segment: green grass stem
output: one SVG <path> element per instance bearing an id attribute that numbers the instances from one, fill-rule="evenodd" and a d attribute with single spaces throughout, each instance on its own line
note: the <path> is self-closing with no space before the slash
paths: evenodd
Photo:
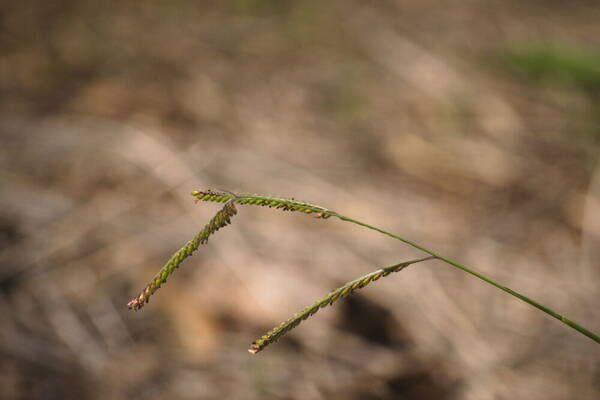
<path id="1" fill-rule="evenodd" d="M 535 307 L 588 337 L 600 344 L 600 336 L 577 323 L 569 319 L 548 307 L 547 307 L 524 295 L 498 283 L 471 269 L 459 263 L 438 254 L 416 243 L 376 227 L 354 219 L 335 213 L 333 215 L 344 221 L 356 224 L 381 233 L 401 241 L 407 244 L 435 257 L 444 262 L 478 278 L 515 297 Z"/>
<path id="2" fill-rule="evenodd" d="M 600 336 L 570 319 L 522 294 L 502 285 L 487 277 L 457 262 L 438 254 L 431 250 L 414 242 L 384 230 L 317 205 L 296 200 L 251 194 L 238 194 L 229 192 L 215 191 L 207 191 L 195 191 L 191 193 L 197 200 L 219 202 L 223 203 L 232 200 L 239 204 L 250 204 L 277 208 L 285 210 L 302 212 L 322 218 L 336 217 L 343 221 L 355 224 L 388 236 L 411 246 L 471 275 L 525 302 L 562 322 L 566 325 L 595 341 L 600 344 Z"/>

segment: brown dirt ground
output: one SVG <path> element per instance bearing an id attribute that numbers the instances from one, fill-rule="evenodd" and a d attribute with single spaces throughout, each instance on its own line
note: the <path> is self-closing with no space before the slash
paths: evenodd
<path id="1" fill-rule="evenodd" d="M 403 235 L 462 262 L 600 332 L 600 193 L 598 91 L 519 77 L 498 65 L 498 55 L 520 44 L 547 43 L 587 50 L 600 47 L 600 8 L 596 1 L 480 1 L 257 1 L 23 1 L 0 5 L 0 313 L 0 399 L 530 399 L 596 399 L 600 397 L 600 346 L 531 307 L 441 262 L 422 263 L 385 279 L 309 319 L 281 341 L 253 357 L 245 351 L 251 341 L 331 289 L 370 270 L 418 256 L 419 252 L 391 239 L 333 219 L 323 220 L 260 208 L 242 207 L 232 226 L 221 231 L 187 261 L 141 312 L 133 313 L 124 306 L 179 246 L 186 242 L 218 209 L 214 204 L 193 204 L 190 190 L 211 187 L 292 197 L 316 203 Z"/>

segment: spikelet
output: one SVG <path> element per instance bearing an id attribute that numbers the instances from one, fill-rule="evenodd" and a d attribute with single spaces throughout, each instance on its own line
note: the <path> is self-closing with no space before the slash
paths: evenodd
<path id="1" fill-rule="evenodd" d="M 348 282 L 342 286 L 332 291 L 322 298 L 295 315 L 291 318 L 274 328 L 257 340 L 253 342 L 248 350 L 252 354 L 256 354 L 270 344 L 275 342 L 290 331 L 296 327 L 302 322 L 326 306 L 331 305 L 336 301 L 351 294 L 356 290 L 365 287 L 370 283 L 388 275 L 394 272 L 398 272 L 410 265 L 416 263 L 436 258 L 431 256 L 420 259 L 413 260 L 394 265 L 379 269 L 352 281 Z"/>
<path id="2" fill-rule="evenodd" d="M 193 191 L 191 194 L 199 201 L 219 202 L 221 203 L 232 200 L 238 204 L 246 204 L 262 206 L 288 211 L 296 211 L 308 214 L 312 214 L 317 218 L 327 219 L 331 216 L 337 216 L 337 213 L 320 206 L 305 202 L 300 201 L 293 199 L 289 199 L 251 194 L 240 194 L 223 191 L 207 190 L 205 191 Z"/>
<path id="3" fill-rule="evenodd" d="M 232 201 L 226 201 L 225 205 L 215 215 L 193 239 L 188 242 L 174 254 L 158 273 L 154 277 L 150 283 L 133 299 L 128 304 L 128 308 L 138 310 L 142 308 L 144 304 L 148 302 L 150 297 L 166 282 L 170 274 L 188 257 L 202 244 L 206 243 L 210 235 L 214 234 L 219 229 L 231 223 L 231 219 L 237 212 L 235 205 Z"/>

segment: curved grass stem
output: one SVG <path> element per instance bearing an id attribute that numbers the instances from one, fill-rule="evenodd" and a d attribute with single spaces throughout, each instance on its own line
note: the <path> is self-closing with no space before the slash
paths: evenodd
<path id="1" fill-rule="evenodd" d="M 553 317 L 570 327 L 574 329 L 598 343 L 600 343 L 600 336 L 577 323 L 569 319 L 548 307 L 547 307 L 524 295 L 498 283 L 471 269 L 459 263 L 442 256 L 416 243 L 379 228 L 334 212 L 332 215 L 344 221 L 356 224 L 372 230 L 376 231 L 403 242 L 428 254 L 435 257 L 448 264 L 476 277 L 493 286 L 527 303 Z"/>
<path id="2" fill-rule="evenodd" d="M 428 254 L 485 282 L 527 303 L 562 322 L 566 325 L 597 342 L 600 343 L 600 336 L 579 324 L 526 296 L 500 284 L 489 278 L 457 262 L 440 255 L 429 249 L 414 242 L 379 228 L 349 217 L 340 214 L 320 206 L 291 199 L 249 194 L 237 194 L 229 192 L 215 191 L 195 191 L 191 194 L 201 201 L 225 202 L 231 200 L 239 204 L 249 204 L 272 207 L 285 210 L 303 212 L 314 215 L 319 218 L 336 217 L 343 221 L 349 222 L 383 234 L 400 241 Z"/>

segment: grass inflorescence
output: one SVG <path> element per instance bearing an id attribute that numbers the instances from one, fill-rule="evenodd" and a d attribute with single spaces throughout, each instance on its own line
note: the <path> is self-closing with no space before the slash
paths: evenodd
<path id="1" fill-rule="evenodd" d="M 316 313 L 320 309 L 331 305 L 338 300 L 349 295 L 353 294 L 355 290 L 360 289 L 375 281 L 392 273 L 400 271 L 412 264 L 436 258 L 430 255 L 429 257 L 409 261 L 382 268 L 360 277 L 345 284 L 332 291 L 286 321 L 274 328 L 257 340 L 253 342 L 248 350 L 251 354 L 255 354 L 263 349 L 270 344 L 275 342 L 284 335 L 299 325 L 300 323 Z"/>
<path id="2" fill-rule="evenodd" d="M 208 240 L 209 236 L 213 234 L 218 230 L 231 223 L 231 218 L 238 212 L 232 200 L 226 202 L 222 209 L 218 211 L 215 215 L 196 236 L 176 252 L 171 257 L 163 267 L 140 293 L 127 304 L 130 309 L 138 310 L 142 308 L 144 304 L 148 302 L 150 297 L 166 282 L 168 277 L 174 272 L 185 259 L 193 254 L 201 244 L 205 244 Z"/>
<path id="3" fill-rule="evenodd" d="M 343 215 L 318 205 L 296 200 L 255 194 L 237 193 L 226 191 L 208 190 L 200 191 L 196 190 L 191 193 L 197 201 L 225 203 L 223 207 L 197 235 L 183 247 L 176 252 L 140 294 L 128 303 L 129 308 L 137 310 L 147 303 L 149 298 L 167 279 L 173 271 L 217 230 L 230 223 L 231 217 L 237 213 L 235 204 L 246 205 L 256 205 L 288 211 L 294 211 L 312 215 L 318 218 L 324 219 L 335 217 L 343 221 L 352 223 L 383 234 L 405 243 L 429 255 L 424 258 L 405 262 L 377 270 L 345 284 L 331 292 L 305 309 L 279 325 L 251 344 L 249 352 L 255 354 L 282 337 L 320 309 L 346 296 L 380 278 L 401 270 L 411 264 L 431 259 L 436 259 L 461 270 L 535 307 L 600 344 L 600 336 L 584 327 L 549 308 L 457 262 L 440 255 L 433 251 L 423 246 L 397 235 L 355 219 Z"/>
<path id="4" fill-rule="evenodd" d="M 296 211 L 314 215 L 315 217 L 325 219 L 333 215 L 337 215 L 336 213 L 323 207 L 309 203 L 291 199 L 265 196 L 254 194 L 239 194 L 223 191 L 205 190 L 207 191 L 193 191 L 191 194 L 199 201 L 217 202 L 221 203 L 232 200 L 239 204 L 245 205 L 246 204 L 262 206 L 288 211 Z"/>

